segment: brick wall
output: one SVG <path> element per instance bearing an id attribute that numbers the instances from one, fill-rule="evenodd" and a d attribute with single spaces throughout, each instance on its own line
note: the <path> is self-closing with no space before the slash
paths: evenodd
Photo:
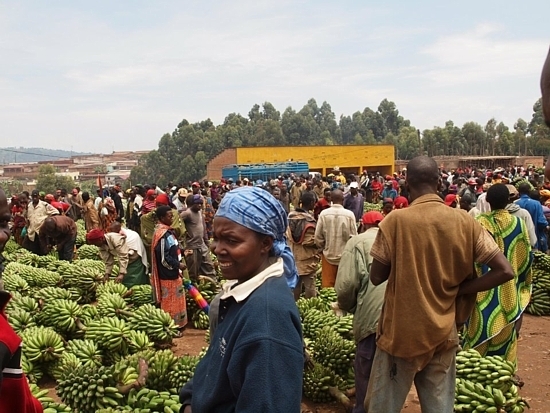
<path id="1" fill-rule="evenodd" d="M 231 148 L 225 150 L 221 153 L 212 159 L 207 165 L 207 179 L 212 180 L 221 180 L 222 176 L 222 169 L 224 166 L 237 163 L 237 151 L 235 148 Z"/>

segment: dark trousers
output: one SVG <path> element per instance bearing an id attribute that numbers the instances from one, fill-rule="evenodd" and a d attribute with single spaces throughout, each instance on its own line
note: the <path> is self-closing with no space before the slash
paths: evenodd
<path id="1" fill-rule="evenodd" d="M 351 413 L 365 413 L 364 404 L 364 400 L 366 395 L 376 349 L 376 334 L 374 333 L 359 342 L 356 349 L 356 355 L 354 363 L 355 375 L 356 403 Z"/>
<path id="2" fill-rule="evenodd" d="M 76 240 L 76 235 L 73 239 L 67 242 L 63 245 L 60 248 L 58 245 L 57 249 L 58 255 L 60 260 L 71 261 L 73 260 L 75 242 Z"/>
<path id="3" fill-rule="evenodd" d="M 39 255 L 45 255 L 43 251 L 42 246 L 40 242 L 39 235 L 35 233 L 35 237 L 34 241 L 32 241 L 27 237 L 26 236 L 23 242 L 23 248 L 24 248 L 33 253 Z"/>

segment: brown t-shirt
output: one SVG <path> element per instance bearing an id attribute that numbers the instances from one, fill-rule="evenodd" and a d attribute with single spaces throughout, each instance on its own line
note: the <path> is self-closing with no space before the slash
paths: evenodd
<path id="1" fill-rule="evenodd" d="M 487 263 L 499 252 L 498 246 L 487 232 L 465 211 L 447 207 L 437 195 L 425 195 L 415 200 L 409 208 L 393 211 L 380 223 L 378 235 L 371 250 L 373 258 L 386 265 L 391 266 L 378 332 L 378 347 L 392 355 L 409 359 L 425 355 L 421 364 L 430 359 L 434 352 L 442 348 L 455 334 L 455 306 L 459 285 L 468 278 L 475 276 L 474 262 Z"/>

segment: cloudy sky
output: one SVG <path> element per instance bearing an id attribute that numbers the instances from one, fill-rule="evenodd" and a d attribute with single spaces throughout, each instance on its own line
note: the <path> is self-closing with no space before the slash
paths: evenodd
<path id="1" fill-rule="evenodd" d="M 298 110 L 311 98 L 330 103 L 337 117 L 370 107 L 376 109 L 384 97 L 395 102 L 401 114 L 419 129 L 441 126 L 450 119 L 460 126 L 466 121 L 476 121 L 484 125 L 492 116 L 512 127 L 517 118 L 531 119 L 533 104 L 540 95 L 539 76 L 550 42 L 549 0 L 408 1 L 404 0 L 368 1 L 231 0 L 169 1 L 19 1 L 0 0 L 0 147 L 11 146 L 42 147 L 96 152 L 154 149 L 163 133 L 173 131 L 182 118 L 194 122 L 210 118 L 218 125 L 231 111 L 246 115 L 254 103 L 271 102 L 281 113 L 288 105 Z"/>

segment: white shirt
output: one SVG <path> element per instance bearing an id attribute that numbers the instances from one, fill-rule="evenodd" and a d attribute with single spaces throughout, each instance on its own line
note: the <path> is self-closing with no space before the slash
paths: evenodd
<path id="1" fill-rule="evenodd" d="M 234 298 L 236 302 L 240 302 L 246 299 L 253 291 L 259 287 L 269 278 L 282 276 L 284 272 L 283 259 L 278 257 L 275 262 L 258 274 L 246 281 L 238 284 L 238 280 L 230 280 L 224 283 L 222 287 L 222 295 L 219 297 L 224 300 L 230 297 Z"/>

